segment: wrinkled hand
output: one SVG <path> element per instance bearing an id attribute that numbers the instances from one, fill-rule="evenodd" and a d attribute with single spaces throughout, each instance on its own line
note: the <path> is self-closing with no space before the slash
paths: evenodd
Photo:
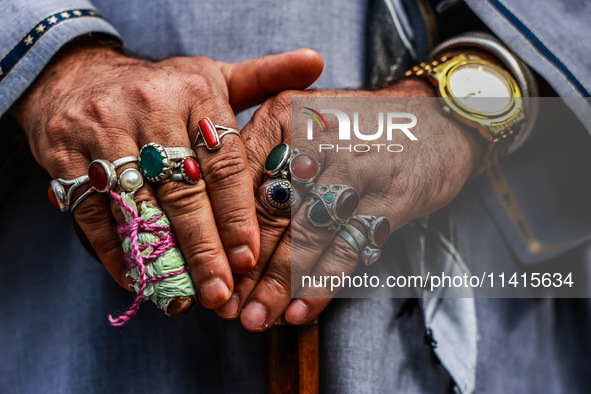
<path id="1" fill-rule="evenodd" d="M 318 152 L 318 143 L 336 144 L 337 126 L 335 116 L 326 115 L 330 132 L 314 134 L 315 144 L 291 134 L 291 97 L 427 97 L 435 95 L 434 89 L 424 80 L 404 80 L 386 89 L 374 92 L 329 91 L 283 92 L 265 102 L 243 130 L 243 137 L 253 173 L 254 182 L 258 186 L 263 182 L 265 159 L 272 148 L 282 142 L 291 143 L 302 151 L 314 155 L 322 166 L 322 172 L 316 184 L 343 184 L 352 186 L 359 192 L 361 199 L 357 214 L 384 216 L 390 220 L 393 231 L 412 220 L 441 208 L 453 199 L 478 165 L 481 154 L 479 144 L 472 133 L 443 115 L 435 100 L 424 100 L 413 106 L 410 101 L 405 101 L 399 112 L 412 112 L 420 120 L 413 130 L 419 141 L 409 141 L 402 133 L 394 134 L 394 141 L 371 141 L 404 145 L 404 151 L 394 154 L 374 151 L 365 153 L 342 154 L 330 149 Z M 266 329 L 285 312 L 285 319 L 292 324 L 302 324 L 313 320 L 326 306 L 336 291 L 331 294 L 326 288 L 298 290 L 295 300 L 291 298 L 291 274 L 293 269 L 298 276 L 350 275 L 358 266 L 358 256 L 346 242 L 334 232 L 313 227 L 306 218 L 307 206 L 305 201 L 294 215 L 290 226 L 290 219 L 270 215 L 259 204 L 257 208 L 261 237 L 261 251 L 258 265 L 246 275 L 237 276 L 233 298 L 216 313 L 225 318 L 235 318 L 239 315 L 244 327 L 255 332 Z M 365 130 L 375 128 L 375 119 L 371 119 Z M 373 114 L 369 101 L 367 113 Z M 362 115 L 365 108 L 356 108 Z"/>
<path id="2" fill-rule="evenodd" d="M 55 178 L 73 179 L 86 173 L 89 163 L 96 159 L 114 160 L 127 156 L 138 156 L 143 145 L 152 141 L 168 147 L 180 146 L 190 147 L 196 138 L 197 122 L 204 117 L 210 117 L 215 124 L 236 128 L 235 112 L 262 101 L 268 96 L 286 88 L 305 88 L 318 77 L 322 69 L 322 58 L 312 50 L 303 50 L 266 57 L 238 64 L 216 62 L 204 57 L 177 57 L 155 63 L 126 57 L 106 47 L 92 44 L 68 51 L 49 65 L 31 88 L 10 111 L 27 133 L 31 149 L 38 162 Z M 203 147 L 196 151 L 204 179 L 193 185 L 175 181 L 154 186 L 147 183 L 137 194 L 136 202 L 147 201 L 164 209 L 170 220 L 202 304 L 208 308 L 218 307 L 228 300 L 233 290 L 232 271 L 243 273 L 251 270 L 259 256 L 259 235 L 253 195 L 253 184 L 242 140 L 234 134 L 224 138 L 221 150 L 210 152 Z M 114 230 L 117 222 L 124 222 L 119 208 L 95 192 L 76 209 L 75 218 L 110 274 L 123 286 L 129 283 L 120 242 Z"/>

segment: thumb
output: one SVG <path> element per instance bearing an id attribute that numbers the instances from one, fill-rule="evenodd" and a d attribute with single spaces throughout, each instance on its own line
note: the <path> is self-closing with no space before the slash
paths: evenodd
<path id="1" fill-rule="evenodd" d="M 323 59 L 317 52 L 311 49 L 304 48 L 298 50 L 275 55 L 269 55 L 239 63 L 233 63 L 217 62 L 226 80 L 228 86 L 230 103 L 235 113 L 261 103 L 268 97 L 286 89 L 304 89 L 311 85 L 321 74 L 324 66 Z"/>

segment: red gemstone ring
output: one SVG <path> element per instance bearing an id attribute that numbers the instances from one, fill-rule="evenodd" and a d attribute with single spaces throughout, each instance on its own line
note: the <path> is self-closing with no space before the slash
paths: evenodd
<path id="1" fill-rule="evenodd" d="M 170 181 L 184 181 L 190 183 L 195 183 L 201 179 L 201 172 L 196 160 L 195 152 L 191 148 L 181 147 L 165 147 L 156 143 L 148 143 L 141 149 L 140 154 L 139 163 L 140 169 L 145 178 L 154 183 L 160 183 Z"/>
<path id="2" fill-rule="evenodd" d="M 88 176 L 91 184 L 96 191 L 103 193 L 114 190 L 118 183 L 118 179 L 116 169 L 126 164 L 138 162 L 139 158 L 136 156 L 128 156 L 116 160 L 112 162 L 100 159 L 92 161 L 88 168 Z"/>
<path id="3" fill-rule="evenodd" d="M 391 229 L 391 225 L 389 219 L 383 216 L 361 215 L 354 215 L 351 220 L 360 223 L 366 229 L 368 236 L 368 240 L 370 244 L 376 247 L 382 247 L 388 239 Z"/>
<path id="4" fill-rule="evenodd" d="M 138 157 L 134 156 L 129 156 L 114 161 L 112 163 L 105 160 L 94 160 L 89 167 L 89 173 L 72 180 L 65 180 L 61 178 L 52 179 L 48 192 L 48 196 L 52 204 L 62 212 L 73 212 L 84 199 L 94 192 L 109 187 L 113 187 L 111 175 L 115 173 L 115 169 L 125 164 L 138 161 Z M 75 190 L 89 182 L 90 180 L 92 187 L 88 189 L 73 202 L 72 200 Z M 115 174 L 115 184 L 117 181 Z M 67 191 L 65 187 L 70 187 Z"/>
<path id="5" fill-rule="evenodd" d="M 367 266 L 376 262 L 379 258 L 381 254 L 381 248 L 374 246 L 372 246 L 365 235 L 358 229 L 350 224 L 345 224 L 337 234 L 339 236 L 347 242 L 359 256 L 359 261 Z"/>
<path id="6" fill-rule="evenodd" d="M 85 198 L 94 190 L 91 187 L 78 198 L 74 204 L 71 204 L 71 200 L 74 193 L 77 188 L 89 182 L 89 178 L 88 175 L 84 175 L 72 180 L 67 180 L 60 178 L 53 179 L 50 183 L 48 191 L 48 197 L 51 203 L 62 212 L 70 212 Z"/>
<path id="7" fill-rule="evenodd" d="M 317 161 L 315 157 L 307 153 L 300 153 L 294 150 L 295 155 L 289 160 L 289 171 L 291 175 L 291 180 L 295 183 L 299 184 L 305 187 L 309 187 L 312 186 L 320 175 L 321 164 Z"/>
<path id="8" fill-rule="evenodd" d="M 316 227 L 322 228 L 326 228 L 330 231 L 337 231 L 352 218 L 355 214 L 359 205 L 360 197 L 357 191 L 352 187 L 347 185 L 333 184 L 317 184 L 311 188 L 309 194 L 312 198 L 308 205 L 307 218 L 310 223 Z"/>
<path id="9" fill-rule="evenodd" d="M 222 147 L 222 138 L 229 134 L 235 134 L 240 136 L 240 132 L 232 128 L 216 125 L 215 126 L 210 119 L 206 117 L 199 120 L 198 125 L 199 130 L 194 144 L 192 148 L 196 149 L 200 147 L 205 147 L 209 150 L 216 150 Z M 198 142 L 201 137 L 204 141 L 198 144 Z M 222 130 L 222 134 L 218 134 L 218 130 Z"/>

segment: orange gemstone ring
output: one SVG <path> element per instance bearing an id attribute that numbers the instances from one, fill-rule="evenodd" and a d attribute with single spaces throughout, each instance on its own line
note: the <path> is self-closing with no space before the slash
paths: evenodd
<path id="1" fill-rule="evenodd" d="M 200 147 L 205 147 L 209 150 L 216 150 L 222 147 L 222 138 L 229 134 L 234 134 L 240 136 L 240 132 L 235 129 L 223 126 L 215 125 L 213 123 L 209 118 L 206 117 L 199 120 L 198 125 L 199 130 L 194 144 L 192 148 L 196 149 Z M 222 130 L 222 134 L 218 134 L 218 130 Z M 197 143 L 202 138 L 204 142 Z"/>

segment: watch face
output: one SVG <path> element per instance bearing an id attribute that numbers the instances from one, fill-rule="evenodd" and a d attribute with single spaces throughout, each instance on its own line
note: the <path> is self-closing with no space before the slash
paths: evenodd
<path id="1" fill-rule="evenodd" d="M 448 88 L 451 94 L 458 102 L 462 106 L 471 111 L 484 114 L 499 114 L 509 109 L 513 101 L 513 91 L 506 77 L 494 68 L 484 64 L 474 63 L 468 63 L 455 68 L 451 73 L 448 80 Z"/>

